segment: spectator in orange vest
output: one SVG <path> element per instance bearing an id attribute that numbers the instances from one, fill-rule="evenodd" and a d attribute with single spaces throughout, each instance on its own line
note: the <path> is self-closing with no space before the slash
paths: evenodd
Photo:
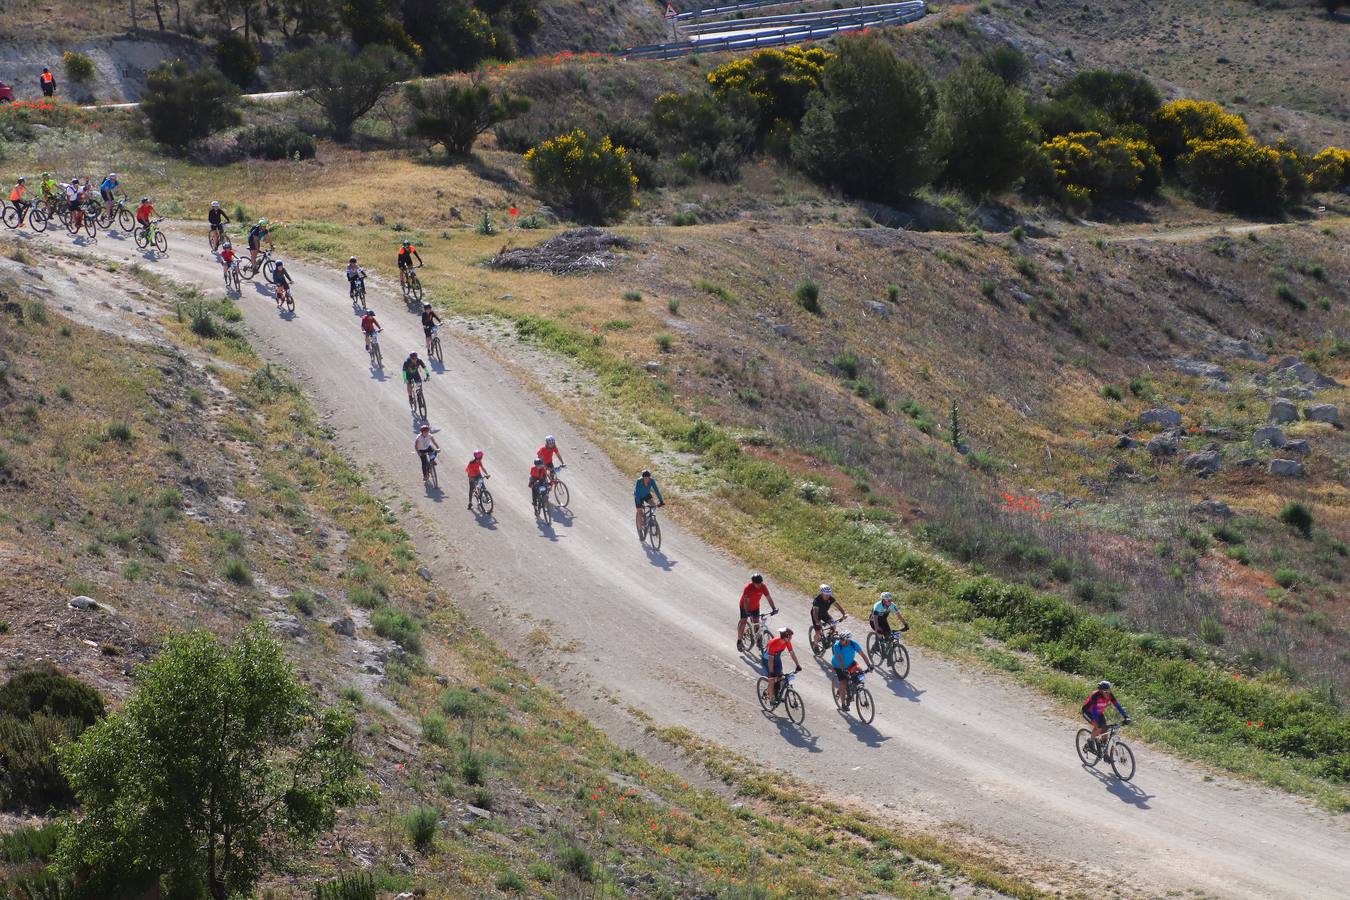
<path id="1" fill-rule="evenodd" d="M 43 96 L 49 98 L 54 96 L 55 88 L 55 80 L 53 75 L 47 67 L 44 67 L 40 76 L 40 82 Z"/>

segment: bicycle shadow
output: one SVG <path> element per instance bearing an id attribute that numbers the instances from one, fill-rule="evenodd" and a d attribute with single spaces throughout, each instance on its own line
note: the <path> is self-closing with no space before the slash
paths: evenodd
<path id="1" fill-rule="evenodd" d="M 285 321 L 293 321 L 296 317 L 296 312 L 288 307 L 283 306 L 278 308 L 278 314 L 281 319 Z"/>
<path id="2" fill-rule="evenodd" d="M 424 487 L 426 496 L 434 502 L 438 503 L 442 502 L 445 496 L 443 490 L 437 485 L 432 484 L 430 481 L 424 481 Z"/>
<path id="3" fill-rule="evenodd" d="M 497 521 L 494 515 L 481 513 L 474 511 L 475 524 L 484 530 L 493 531 L 497 531 Z"/>
<path id="4" fill-rule="evenodd" d="M 918 689 L 905 678 L 901 678 L 897 676 L 887 675 L 880 667 L 877 671 L 895 696 L 916 703 L 922 702 L 920 698 L 926 691 Z"/>
<path id="5" fill-rule="evenodd" d="M 673 560 L 660 551 L 653 549 L 644 542 L 642 546 L 647 557 L 649 564 L 659 568 L 667 572 L 672 571 L 674 567 L 678 564 L 678 560 Z"/>
<path id="6" fill-rule="evenodd" d="M 784 715 L 780 715 L 773 711 L 766 711 L 761 708 L 762 716 L 773 723 L 779 732 L 780 736 L 790 745 L 814 753 L 824 752 L 818 745 L 818 737 L 809 730 L 804 724 L 798 725 L 794 723 Z"/>
<path id="7" fill-rule="evenodd" d="M 883 734 L 870 724 L 863 723 L 850 714 L 836 707 L 837 713 L 845 719 L 849 730 L 855 739 L 869 747 L 880 747 L 886 742 L 892 740 L 891 736 Z"/>
<path id="8" fill-rule="evenodd" d="M 382 383 L 389 379 L 382 366 L 378 367 L 372 365 L 370 368 L 372 379 Z"/>
<path id="9" fill-rule="evenodd" d="M 427 360 L 431 371 L 436 374 L 444 374 L 446 370 L 444 363 L 428 356 Z"/>
<path id="10" fill-rule="evenodd" d="M 559 542 L 559 537 L 553 528 L 551 522 L 546 522 L 536 516 L 535 523 L 540 533 L 539 536 L 545 538 L 551 542 Z"/>
<path id="11" fill-rule="evenodd" d="M 1132 783 L 1121 780 L 1112 773 L 1106 773 L 1082 764 L 1082 768 L 1096 778 L 1108 792 L 1123 802 L 1132 805 L 1141 810 L 1148 810 L 1152 808 L 1147 802 L 1157 796 L 1149 794 Z"/>
<path id="12" fill-rule="evenodd" d="M 566 528 L 572 528 L 575 516 L 568 508 L 555 505 L 552 506 L 552 518 L 555 523 Z"/>

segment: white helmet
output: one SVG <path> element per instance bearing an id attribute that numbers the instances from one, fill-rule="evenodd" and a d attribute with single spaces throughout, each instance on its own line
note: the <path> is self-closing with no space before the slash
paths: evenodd
<path id="1" fill-rule="evenodd" d="M 554 435 L 548 435 L 545 439 L 545 444 L 550 446 L 556 444 L 556 439 Z"/>
<path id="2" fill-rule="evenodd" d="M 831 586 L 827 584 L 821 584 L 819 588 L 819 593 L 824 596 L 832 596 L 833 594 Z"/>
<path id="3" fill-rule="evenodd" d="M 211 208 L 216 209 L 221 207 L 220 201 L 211 201 Z"/>
<path id="4" fill-rule="evenodd" d="M 851 631 L 846 630 L 838 632 L 838 638 L 842 641 L 848 642 L 852 640 L 852 635 Z"/>
<path id="5" fill-rule="evenodd" d="M 891 592 L 887 591 L 881 594 L 879 598 L 880 602 L 893 602 L 894 598 Z"/>

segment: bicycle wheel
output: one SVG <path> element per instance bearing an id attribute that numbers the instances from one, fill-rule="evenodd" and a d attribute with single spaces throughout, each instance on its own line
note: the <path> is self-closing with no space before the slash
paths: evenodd
<path id="1" fill-rule="evenodd" d="M 293 294 L 293 290 L 286 290 L 286 296 L 285 303 L 289 312 L 293 313 L 295 310 L 295 303 Z"/>
<path id="2" fill-rule="evenodd" d="M 138 249 L 145 249 L 148 245 L 148 238 L 144 229 L 136 229 L 134 236 L 134 240 Z"/>
<path id="3" fill-rule="evenodd" d="M 1114 744 L 1109 759 L 1110 766 L 1117 777 L 1124 781 L 1130 781 L 1135 773 L 1135 759 L 1132 751 L 1127 744 L 1118 740 Z"/>
<path id="4" fill-rule="evenodd" d="M 1080 728 L 1077 733 L 1075 743 L 1077 753 L 1083 765 L 1094 768 L 1100 760 L 1100 752 L 1089 747 L 1088 742 L 1091 738 L 1092 730 L 1085 728 Z"/>
<path id="5" fill-rule="evenodd" d="M 560 507 L 567 507 L 570 499 L 570 493 L 566 484 L 560 480 L 555 480 L 553 486 L 552 491 L 555 502 Z"/>
<path id="6" fill-rule="evenodd" d="M 823 654 L 825 647 L 825 639 L 823 633 L 818 635 L 813 627 L 809 633 L 809 643 L 814 656 L 819 657 Z"/>
<path id="7" fill-rule="evenodd" d="M 238 266 L 241 278 L 251 281 L 257 273 L 251 261 L 246 257 L 240 260 Z"/>
<path id="8" fill-rule="evenodd" d="M 28 220 L 30 226 L 34 232 L 42 232 L 46 230 L 50 217 L 48 211 L 38 205 L 29 210 Z"/>
<path id="9" fill-rule="evenodd" d="M 269 257 L 264 262 L 262 266 L 262 270 L 265 280 L 270 283 L 275 283 L 274 277 L 275 271 L 275 262 Z"/>
<path id="10" fill-rule="evenodd" d="M 854 704 L 858 718 L 863 724 L 869 724 L 873 721 L 875 714 L 875 709 L 873 703 L 872 696 L 869 690 L 865 688 L 859 688 L 855 694 L 854 699 Z"/>
<path id="11" fill-rule="evenodd" d="M 647 529 L 647 540 L 652 549 L 659 551 L 662 542 L 660 527 L 654 516 L 649 523 Z"/>
<path id="12" fill-rule="evenodd" d="M 424 292 L 419 278 L 413 272 L 410 276 L 409 294 L 412 299 L 419 302 L 422 300 Z"/>
<path id="13" fill-rule="evenodd" d="M 229 279 L 235 293 L 238 294 L 241 290 L 241 281 L 238 264 L 231 267 Z"/>
<path id="14" fill-rule="evenodd" d="M 4 207 L 2 216 L 1 214 L 0 219 L 7 228 L 14 229 L 19 226 L 19 214 L 16 208 L 8 205 Z"/>
<path id="15" fill-rule="evenodd" d="M 895 641 L 892 646 L 887 662 L 892 674 L 901 679 L 905 679 L 910 672 L 910 658 L 906 648 L 901 642 Z"/>
<path id="16" fill-rule="evenodd" d="M 120 208 L 117 213 L 116 219 L 118 227 L 125 232 L 131 232 L 135 226 L 134 218 L 131 212 L 124 208 Z"/>
<path id="17" fill-rule="evenodd" d="M 764 677 L 760 677 L 757 682 L 756 694 L 762 709 L 766 712 L 769 712 L 771 708 L 771 703 L 768 692 L 769 688 L 768 679 Z"/>
<path id="18" fill-rule="evenodd" d="M 801 725 L 804 720 L 804 705 L 798 693 L 793 688 L 788 687 L 785 692 L 783 704 L 786 709 L 787 716 L 794 724 Z"/>
<path id="19" fill-rule="evenodd" d="M 425 421 L 427 420 L 427 409 L 423 391 L 420 384 L 415 393 L 415 398 L 418 412 L 421 418 Z"/>
<path id="20" fill-rule="evenodd" d="M 882 657 L 880 650 L 878 638 L 874 632 L 869 632 L 865 644 L 865 651 L 868 657 L 870 663 L 874 666 L 878 665 L 878 659 Z"/>
<path id="21" fill-rule="evenodd" d="M 68 233 L 73 236 L 79 234 L 82 226 L 77 221 L 77 217 L 73 216 L 68 216 L 63 220 Z M 144 246 L 142 243 L 138 246 Z"/>
<path id="22" fill-rule="evenodd" d="M 485 488 L 481 488 L 477 491 L 476 502 L 476 506 L 479 513 L 483 515 L 491 515 L 493 510 L 493 498 L 490 492 Z"/>
<path id="23" fill-rule="evenodd" d="M 434 337 L 431 343 L 430 356 L 438 362 L 443 363 L 443 359 L 442 346 L 439 337 Z"/>
<path id="24" fill-rule="evenodd" d="M 82 227 L 88 237 L 92 238 L 96 237 L 98 227 L 96 219 L 86 214 L 83 220 Z"/>
<path id="25" fill-rule="evenodd" d="M 543 495 L 540 503 L 541 513 L 541 517 L 545 525 L 551 525 L 551 509 L 546 494 Z"/>
<path id="26" fill-rule="evenodd" d="M 432 463 L 430 469 L 430 483 L 434 488 L 439 489 L 437 467 L 436 463 Z"/>
<path id="27" fill-rule="evenodd" d="M 830 691 L 833 702 L 837 710 L 844 711 L 845 707 L 841 706 L 837 688 L 837 679 L 833 677 L 831 679 L 831 691 Z"/>
<path id="28" fill-rule="evenodd" d="M 217 250 L 222 240 L 221 232 L 217 229 L 213 228 L 208 228 L 208 243 L 211 251 L 213 252 Z"/>

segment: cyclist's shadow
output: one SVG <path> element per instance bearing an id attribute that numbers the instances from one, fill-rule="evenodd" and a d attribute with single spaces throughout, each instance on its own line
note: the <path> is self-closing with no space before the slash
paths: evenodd
<path id="1" fill-rule="evenodd" d="M 382 383 L 388 380 L 388 377 L 385 372 L 383 367 L 370 366 L 371 378 Z"/>
<path id="2" fill-rule="evenodd" d="M 492 514 L 485 514 L 475 511 L 473 514 L 475 519 L 475 523 L 481 528 L 491 531 L 497 531 L 496 517 Z"/>
<path id="3" fill-rule="evenodd" d="M 761 710 L 762 715 L 776 726 L 782 738 L 789 744 L 812 753 L 819 753 L 824 751 L 818 746 L 818 737 L 814 734 L 803 724 L 797 725 L 783 715 L 768 711 Z"/>
<path id="4" fill-rule="evenodd" d="M 294 310 L 284 306 L 278 308 L 278 314 L 281 319 L 285 321 L 291 321 L 295 319 L 297 314 Z"/>
<path id="5" fill-rule="evenodd" d="M 916 703 L 921 703 L 921 697 L 926 691 L 918 689 L 906 679 L 893 675 L 883 674 L 883 669 L 878 668 L 877 673 L 888 686 L 895 696 Z"/>
<path id="6" fill-rule="evenodd" d="M 428 364 L 433 373 L 438 374 L 444 374 L 446 370 L 444 363 L 433 358 L 428 353 Z"/>
<path id="7" fill-rule="evenodd" d="M 427 497 L 434 502 L 439 503 L 443 500 L 445 495 L 442 489 L 438 486 L 433 484 L 429 481 L 424 481 L 424 486 Z"/>
<path id="8" fill-rule="evenodd" d="M 1152 809 L 1148 802 L 1155 797 L 1130 782 L 1126 782 L 1116 777 L 1113 773 L 1100 771 L 1095 768 L 1084 765 L 1081 767 L 1098 780 L 1108 792 L 1115 796 L 1120 800 L 1142 810 Z"/>
<path id="9" fill-rule="evenodd" d="M 880 747 L 886 742 L 892 739 L 891 736 L 883 734 L 870 724 L 863 723 L 852 716 L 836 709 L 836 712 L 845 718 L 850 732 L 859 741 L 870 747 Z"/>
<path id="10" fill-rule="evenodd" d="M 552 516 L 553 522 L 558 525 L 565 528 L 572 528 L 575 516 L 568 508 L 555 505 L 553 507 Z"/>
<path id="11" fill-rule="evenodd" d="M 655 550 L 645 543 L 641 544 L 650 564 L 668 572 L 672 570 L 679 561 L 671 559 L 659 550 Z"/>
<path id="12" fill-rule="evenodd" d="M 546 522 L 536 516 L 535 521 L 540 533 L 541 537 L 545 538 L 551 542 L 559 542 L 559 537 L 552 526 L 551 522 Z"/>

